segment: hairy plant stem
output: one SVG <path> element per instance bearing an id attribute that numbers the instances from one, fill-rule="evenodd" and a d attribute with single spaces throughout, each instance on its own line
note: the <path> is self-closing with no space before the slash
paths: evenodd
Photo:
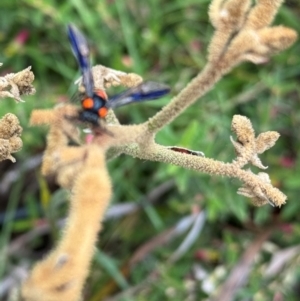
<path id="1" fill-rule="evenodd" d="M 204 95 L 214 86 L 216 82 L 222 78 L 224 74 L 229 72 L 233 66 L 226 66 L 216 63 L 208 63 L 204 69 L 176 96 L 160 111 L 146 122 L 147 128 L 150 133 L 156 133 L 172 121 L 184 111 L 188 107 L 194 103 L 199 98 Z"/>
<path id="2" fill-rule="evenodd" d="M 143 160 L 147 160 L 159 162 L 168 163 L 188 169 L 202 172 L 207 174 L 214 175 L 225 176 L 231 178 L 236 178 L 238 179 L 254 190 L 258 189 L 265 194 L 267 198 L 276 203 L 281 204 L 285 204 L 286 197 L 282 192 L 270 184 L 263 181 L 256 175 L 248 171 L 241 169 L 234 163 L 227 163 L 208 158 L 193 156 L 193 160 L 191 160 L 191 156 L 172 151 L 163 146 L 154 143 L 149 145 L 147 149 L 142 149 L 136 144 L 132 144 L 129 146 L 122 147 L 122 152 Z"/>

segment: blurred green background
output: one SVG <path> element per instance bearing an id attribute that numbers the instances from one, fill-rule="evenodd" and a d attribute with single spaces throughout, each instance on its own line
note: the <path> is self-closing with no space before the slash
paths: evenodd
<path id="1" fill-rule="evenodd" d="M 265 278 L 266 267 L 276 252 L 299 246 L 300 177 L 299 173 L 300 123 L 300 57 L 300 44 L 298 40 L 290 49 L 272 58 L 265 65 L 242 64 L 218 83 L 211 92 L 204 96 L 192 107 L 159 133 L 157 140 L 164 145 L 177 145 L 204 152 L 206 156 L 227 162 L 234 158 L 234 151 L 229 139 L 231 119 L 234 114 L 242 114 L 250 118 L 257 133 L 273 129 L 282 135 L 274 147 L 261 156 L 263 164 L 269 166 L 268 172 L 274 185 L 288 196 L 288 203 L 280 209 L 270 207 L 254 208 L 245 197 L 236 194 L 240 183 L 235 180 L 210 176 L 159 163 L 139 161 L 124 155 L 108 163 L 114 187 L 113 205 L 117 212 L 125 214 L 120 218 L 106 219 L 86 290 L 85 300 L 102 300 L 129 288 L 138 288 L 131 297 L 120 297 L 113 300 L 204 300 L 220 285 L 258 235 L 271 227 L 272 233 L 264 243 L 245 285 L 239 288 L 236 300 L 272 300 L 279 295 L 284 300 L 300 300 L 300 268 L 296 266 L 300 258 L 297 254 L 285 261 L 280 272 Z M 1 74 L 19 71 L 31 65 L 36 78 L 34 82 L 37 94 L 25 97 L 26 103 L 17 104 L 11 99 L 1 99 L 0 116 L 10 111 L 18 116 L 23 128 L 23 149 L 15 155 L 17 163 L 1 162 L 0 187 L 1 254 L 0 259 L 0 300 L 7 300 L 10 289 L 5 284 L 20 267 L 25 271 L 52 248 L 59 236 L 60 222 L 66 215 L 68 194 L 59 188 L 52 179 L 45 179 L 39 174 L 40 160 L 46 141 L 47 127 L 30 127 L 28 122 L 32 109 L 53 107 L 56 103 L 68 101 L 75 90 L 73 82 L 79 75 L 78 66 L 72 54 L 66 33 L 66 25 L 72 21 L 84 32 L 90 43 L 93 63 L 104 65 L 117 70 L 139 73 L 145 79 L 153 79 L 169 84 L 172 88 L 171 95 L 176 95 L 205 65 L 206 49 L 213 32 L 207 16 L 209 0 L 134 0 L 70 1 L 46 0 L 0 0 L 0 50 Z M 193 236 L 193 243 L 173 265 L 169 259 L 188 234 L 188 230 L 174 237 L 168 234 L 182 218 L 202 210 L 207 215 L 202 231 Z M 120 108 L 115 112 L 123 124 L 140 123 L 155 114 L 171 97 L 166 97 L 158 101 Z M 300 32 L 300 5 L 298 1 L 286 1 L 276 18 L 275 23 L 291 27 Z M 138 265 L 128 271 L 128 265 L 134 253 L 141 250 L 143 246 L 149 246 Z M 127 215 L 124 208 L 115 206 L 128 203 L 139 207 Z M 154 272 L 159 280 L 144 283 Z M 163 244 L 158 238 L 162 236 L 168 241 Z M 211 289 L 204 286 L 208 278 Z"/>

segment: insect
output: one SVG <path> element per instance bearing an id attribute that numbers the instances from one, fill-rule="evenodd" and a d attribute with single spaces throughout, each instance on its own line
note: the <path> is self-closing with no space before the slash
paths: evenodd
<path id="1" fill-rule="evenodd" d="M 179 152 L 184 154 L 188 154 L 191 155 L 204 157 L 204 153 L 200 151 L 195 151 L 182 147 L 172 146 L 171 146 L 167 147 L 167 148 L 173 151 Z"/>
<path id="2" fill-rule="evenodd" d="M 151 81 L 143 82 L 137 86 L 129 89 L 122 93 L 109 98 L 108 98 L 104 90 L 94 90 L 94 82 L 89 59 L 89 49 L 87 41 L 83 34 L 78 29 L 75 25 L 71 24 L 68 27 L 68 34 L 72 49 L 81 70 L 82 76 L 82 82 L 85 89 L 85 93 L 81 100 L 82 109 L 79 113 L 79 118 L 81 121 L 88 122 L 94 125 L 99 125 L 99 120 L 107 115 L 108 109 L 112 109 L 117 107 L 136 102 L 140 102 L 157 99 L 169 93 L 170 88 L 164 84 Z"/>

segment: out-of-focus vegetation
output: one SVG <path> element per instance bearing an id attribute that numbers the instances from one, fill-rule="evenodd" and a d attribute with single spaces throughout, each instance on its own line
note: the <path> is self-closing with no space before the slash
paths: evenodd
<path id="1" fill-rule="evenodd" d="M 139 205 L 139 209 L 118 219 L 108 219 L 101 234 L 86 291 L 86 300 L 96 301 L 133 287 L 133 296 L 113 300 L 205 300 L 218 285 L 223 283 L 245 253 L 260 235 L 272 229 L 258 253 L 250 274 L 239 289 L 235 300 L 300 300 L 300 284 L 299 251 L 285 259 L 277 251 L 299 246 L 300 176 L 299 150 L 300 146 L 300 41 L 291 48 L 274 57 L 266 64 L 256 66 L 246 62 L 220 81 L 214 89 L 159 134 L 159 143 L 166 145 L 175 145 L 203 151 L 207 157 L 228 161 L 234 159 L 233 148 L 229 140 L 231 119 L 234 114 L 242 114 L 250 118 L 258 133 L 270 130 L 278 131 L 281 136 L 275 147 L 262 156 L 263 163 L 268 166 L 272 182 L 288 196 L 288 203 L 280 209 L 270 207 L 254 208 L 247 199 L 236 194 L 238 183 L 227 179 L 212 177 L 172 166 L 150 162 L 143 162 L 122 155 L 108 164 L 114 187 L 113 205 L 131 202 Z M 126 0 L 87 1 L 29 0 L 12 1 L 0 0 L 0 62 L 4 63 L 0 70 L 1 74 L 19 71 L 30 65 L 35 74 L 36 95 L 24 98 L 27 103 L 17 104 L 11 99 L 0 100 L 0 117 L 9 111 L 19 116 L 23 129 L 23 150 L 16 154 L 17 163 L 1 162 L 0 183 L 1 233 L 0 248 L 0 299 L 5 301 L 5 285 L 20 267 L 26 269 L 49 251 L 58 238 L 61 222 L 67 211 L 67 193 L 56 186 L 52 179 L 44 179 L 39 173 L 39 161 L 45 145 L 46 128 L 32 128 L 28 123 L 31 110 L 39 108 L 50 108 L 69 99 L 75 91 L 73 82 L 79 75 L 77 64 L 72 54 L 66 34 L 66 25 L 72 21 L 89 37 L 94 62 L 119 70 L 138 73 L 146 79 L 153 79 L 170 84 L 174 96 L 205 66 L 206 47 L 213 31 L 207 16 L 209 0 Z M 202 209 L 207 217 L 202 231 L 192 246 L 174 264 L 169 259 L 187 235 L 188 231 L 163 245 L 158 237 L 168 238 L 168 231 L 185 216 Z M 123 123 L 140 123 L 153 115 L 169 99 L 120 108 L 115 112 Z M 289 26 L 300 32 L 300 4 L 296 1 L 287 1 L 276 17 L 275 23 Z M 267 268 L 275 254 L 282 267 L 269 276 Z M 142 260 L 128 272 L 128 263 L 136 251 L 140 251 Z M 116 211 L 123 212 L 123 206 Z"/>

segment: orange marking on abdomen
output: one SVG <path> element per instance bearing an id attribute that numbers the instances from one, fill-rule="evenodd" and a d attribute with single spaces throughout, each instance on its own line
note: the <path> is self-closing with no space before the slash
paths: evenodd
<path id="1" fill-rule="evenodd" d="M 82 105 L 84 109 L 92 109 L 94 105 L 94 102 L 92 98 L 87 98 L 82 101 Z"/>
<path id="2" fill-rule="evenodd" d="M 103 118 L 107 115 L 108 109 L 105 107 L 103 107 L 98 110 L 98 115 L 102 118 Z"/>

